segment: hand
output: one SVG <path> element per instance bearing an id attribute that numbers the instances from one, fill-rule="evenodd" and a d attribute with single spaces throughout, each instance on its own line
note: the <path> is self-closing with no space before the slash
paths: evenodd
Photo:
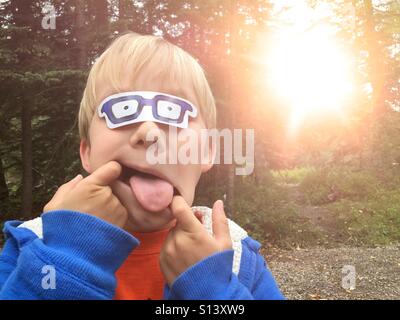
<path id="1" fill-rule="evenodd" d="M 43 212 L 54 210 L 71 210 L 86 213 L 95 216 L 121 228 L 125 226 L 128 214 L 126 209 L 120 202 L 118 198 L 113 193 L 109 185 L 118 178 L 121 172 L 121 168 L 120 164 L 114 161 L 110 161 L 97 169 L 92 174 L 85 178 L 79 175 L 59 188 L 51 200 L 44 207 Z"/>
<path id="2" fill-rule="evenodd" d="M 232 249 L 232 244 L 229 231 L 228 222 L 223 208 L 223 204 L 221 200 L 216 201 L 213 207 L 213 212 L 212 216 L 214 237 L 210 235 L 199 220 L 199 214 L 194 214 L 186 202 L 181 196 L 175 196 L 171 204 L 171 209 L 174 216 L 177 219 L 175 227 L 172 228 L 163 246 L 160 256 L 160 263 L 161 269 L 168 284 L 171 286 L 174 280 L 182 273 L 191 266 L 211 255 L 225 250 Z"/>

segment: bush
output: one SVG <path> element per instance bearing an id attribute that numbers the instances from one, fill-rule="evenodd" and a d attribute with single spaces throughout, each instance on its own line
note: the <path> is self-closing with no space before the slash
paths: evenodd
<path id="1" fill-rule="evenodd" d="M 234 220 L 246 230 L 252 236 L 259 241 L 263 243 L 278 245 L 282 247 L 293 247 L 298 245 L 302 246 L 315 243 L 320 238 L 316 231 L 311 230 L 310 225 L 306 222 L 298 217 L 295 210 L 291 205 L 285 188 L 276 184 L 273 180 L 265 181 L 263 185 L 256 185 L 250 177 L 246 177 L 236 184 L 235 197 L 235 211 Z"/>
<path id="2" fill-rule="evenodd" d="M 259 241 L 264 245 L 271 244 L 286 248 L 295 247 L 298 245 L 303 246 L 316 243 L 319 238 L 319 234 L 315 231 L 311 230 L 309 223 L 298 217 L 295 210 L 290 203 L 285 187 L 277 184 L 273 176 L 267 173 L 259 184 L 256 183 L 253 177 L 242 177 L 235 180 L 234 211 L 231 218 L 238 224 L 248 232 L 250 236 Z M 198 190 L 195 202 L 197 204 L 212 206 L 213 202 L 217 199 L 222 198 L 226 190 L 222 188 L 207 188 L 203 187 L 202 190 Z"/>
<path id="3" fill-rule="evenodd" d="M 346 199 L 359 200 L 364 199 L 370 196 L 378 190 L 380 184 L 377 178 L 367 171 L 357 170 L 344 167 L 335 167 L 310 171 L 305 177 L 301 183 L 300 188 L 308 202 L 313 205 L 321 205 L 341 199 Z"/>
<path id="4" fill-rule="evenodd" d="M 348 200 L 342 200 L 337 203 L 331 205 L 331 209 L 336 213 L 338 221 L 347 235 L 347 240 L 350 244 L 363 245 L 386 245 L 400 242 L 400 189 L 398 188 L 395 190 L 381 190 L 366 201 L 351 202 Z"/>
<path id="5" fill-rule="evenodd" d="M 299 166 L 301 167 L 296 167 L 292 169 L 287 169 L 283 170 L 275 171 L 272 172 L 273 176 L 276 180 L 284 183 L 288 183 L 297 184 L 302 182 L 307 175 L 314 171 L 314 168 L 310 166 Z"/>

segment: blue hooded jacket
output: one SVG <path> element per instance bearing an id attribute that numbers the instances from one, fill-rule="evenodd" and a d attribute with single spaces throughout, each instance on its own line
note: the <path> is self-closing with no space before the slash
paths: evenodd
<path id="1" fill-rule="evenodd" d="M 44 213 L 41 217 L 26 222 L 16 221 L 5 222 L 4 232 L 7 240 L 0 256 L 0 299 L 113 299 L 116 287 L 115 273 L 132 251 L 141 243 L 129 233 L 96 217 L 79 212 L 61 210 Z M 284 299 L 264 259 L 259 253 L 260 244 L 248 236 L 246 232 L 233 222 L 229 221 L 233 249 L 214 254 L 190 267 L 175 280 L 171 287 L 164 285 L 164 299 L 222 299 L 226 300 L 247 299 Z M 193 207 L 197 211 L 203 211 L 205 219 L 205 227 L 211 230 L 211 209 L 204 207 Z"/>

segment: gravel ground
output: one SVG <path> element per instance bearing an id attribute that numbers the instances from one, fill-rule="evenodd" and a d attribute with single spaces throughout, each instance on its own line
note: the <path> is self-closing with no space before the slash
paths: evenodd
<path id="1" fill-rule="evenodd" d="M 266 256 L 268 264 L 282 291 L 288 299 L 309 299 L 313 300 L 326 299 L 400 299 L 400 245 L 378 248 L 354 248 L 346 247 L 327 249 L 322 247 L 284 251 L 277 249 L 268 249 Z M 346 276 L 341 269 L 347 264 L 355 267 L 355 288 L 344 289 L 342 286 L 343 278 L 348 279 L 350 275 Z M 352 283 L 344 281 L 344 287 L 349 288 Z"/>

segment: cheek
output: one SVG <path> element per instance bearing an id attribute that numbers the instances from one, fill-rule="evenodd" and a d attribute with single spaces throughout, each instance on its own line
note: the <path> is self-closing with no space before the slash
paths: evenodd
<path id="1" fill-rule="evenodd" d="M 184 130 L 180 131 L 177 145 L 178 149 L 178 161 L 179 171 L 185 173 L 182 177 L 183 182 L 189 187 L 195 187 L 202 173 L 202 166 L 201 164 L 202 156 L 204 153 L 204 146 L 202 142 L 201 135 L 202 128 L 205 130 L 204 126 L 200 123 L 196 122 L 191 122 L 189 128 Z M 179 157 L 184 156 L 184 162 L 189 164 L 180 164 Z"/>
<path id="2" fill-rule="evenodd" d="M 182 164 L 175 166 L 176 174 L 179 180 L 180 190 L 182 195 L 189 205 L 193 204 L 196 188 L 201 175 L 201 165 L 195 164 Z"/>
<path id="3" fill-rule="evenodd" d="M 200 166 L 194 165 L 181 165 L 178 173 L 180 177 L 180 183 L 182 193 L 181 194 L 190 206 L 191 204 L 192 206 L 194 198 L 197 184 L 201 175 L 201 171 Z"/>
<path id="4" fill-rule="evenodd" d="M 181 178 L 184 183 L 189 187 L 195 187 L 201 175 L 201 166 L 196 164 L 197 165 L 193 165 L 187 164 L 189 165 L 180 165 L 178 171 L 182 173 Z"/>
<path id="5" fill-rule="evenodd" d="M 121 144 L 121 138 L 118 132 L 114 132 L 106 127 L 98 124 L 95 121 L 92 128 L 90 137 L 91 141 L 90 161 L 92 166 L 94 170 L 100 166 L 113 159 L 113 157 Z"/>

